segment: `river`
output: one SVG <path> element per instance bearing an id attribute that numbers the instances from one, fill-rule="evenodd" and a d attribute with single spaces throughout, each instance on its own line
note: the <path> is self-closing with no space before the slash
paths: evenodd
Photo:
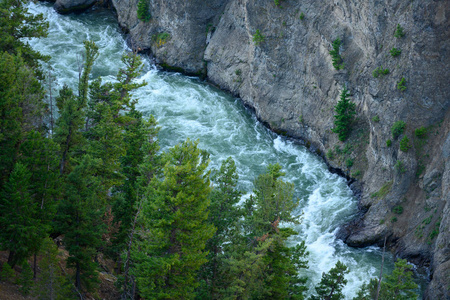
<path id="1" fill-rule="evenodd" d="M 348 283 L 343 291 L 347 299 L 351 299 L 361 284 L 372 277 L 378 276 L 381 263 L 381 249 L 374 247 L 359 249 L 349 247 L 334 237 L 338 226 L 351 219 L 357 212 L 357 201 L 343 178 L 329 172 L 326 165 L 321 158 L 309 152 L 306 148 L 270 131 L 257 120 L 254 114 L 243 106 L 241 101 L 203 82 L 197 78 L 160 71 L 144 56 L 145 66 L 140 80 L 145 80 L 148 84 L 133 94 L 139 101 L 137 107 L 146 115 L 154 114 L 162 128 L 158 138 L 163 150 L 188 138 L 199 139 L 199 146 L 210 153 L 212 167 L 219 167 L 222 161 L 230 156 L 235 160 L 240 178 L 240 187 L 247 196 L 251 193 L 253 180 L 271 163 L 280 163 L 286 173 L 285 180 L 295 183 L 295 196 L 299 204 L 297 214 L 302 214 L 302 223 L 296 228 L 300 234 L 291 243 L 305 240 L 309 253 L 309 269 L 304 272 L 309 278 L 310 292 L 314 292 L 312 286 L 320 281 L 322 273 L 328 271 L 339 259 L 349 267 L 350 272 L 346 277 Z M 55 90 L 65 83 L 73 87 L 77 82 L 84 40 L 94 40 L 100 49 L 99 56 L 93 67 L 92 79 L 101 76 L 106 80 L 113 80 L 121 65 L 120 58 L 123 52 L 129 50 L 112 13 L 108 11 L 92 12 L 88 14 L 62 16 L 57 14 L 48 3 L 30 3 L 28 6 L 31 13 L 43 13 L 50 25 L 48 38 L 30 40 L 31 47 L 51 56 L 52 75 L 57 77 Z M 389 273 L 393 268 L 392 256 L 387 254 L 384 270 Z"/>

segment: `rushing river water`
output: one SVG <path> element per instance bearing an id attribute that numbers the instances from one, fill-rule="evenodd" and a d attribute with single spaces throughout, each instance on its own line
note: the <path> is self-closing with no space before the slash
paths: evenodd
<path id="1" fill-rule="evenodd" d="M 294 183 L 299 204 L 297 214 L 303 212 L 302 223 L 298 227 L 299 235 L 293 242 L 305 240 L 310 253 L 309 260 L 310 269 L 305 272 L 310 279 L 310 286 L 320 281 L 322 272 L 327 272 L 339 260 L 345 263 L 351 272 L 346 276 L 348 283 L 344 290 L 347 299 L 351 299 L 360 285 L 371 277 L 378 276 L 381 263 L 381 250 L 374 247 L 360 249 L 350 248 L 335 238 L 335 232 L 340 224 L 351 219 L 356 212 L 356 201 L 343 178 L 329 172 L 324 162 L 303 147 L 273 133 L 259 123 L 253 114 L 242 106 L 241 101 L 196 79 L 178 74 L 158 71 L 147 59 L 141 79 L 149 83 L 134 94 L 139 100 L 138 108 L 147 115 L 152 114 L 156 117 L 162 129 L 158 138 L 163 150 L 188 138 L 199 139 L 201 148 L 207 150 L 210 154 L 212 167 L 219 167 L 222 161 L 230 156 L 235 160 L 240 178 L 240 188 L 248 194 L 252 192 L 252 181 L 271 163 L 280 163 L 286 173 L 286 180 Z M 43 13 L 50 23 L 48 38 L 29 41 L 34 48 L 52 57 L 50 64 L 53 69 L 52 73 L 57 79 L 57 88 L 66 83 L 73 88 L 77 81 L 84 40 L 94 40 L 100 49 L 99 57 L 94 64 L 92 78 L 102 76 L 107 80 L 113 80 L 121 65 L 120 58 L 123 52 L 128 50 L 114 17 L 110 12 L 96 12 L 88 14 L 62 16 L 55 13 L 49 4 L 31 3 L 28 8 L 34 13 Z M 390 272 L 393 268 L 392 257 L 387 255 L 384 272 Z"/>

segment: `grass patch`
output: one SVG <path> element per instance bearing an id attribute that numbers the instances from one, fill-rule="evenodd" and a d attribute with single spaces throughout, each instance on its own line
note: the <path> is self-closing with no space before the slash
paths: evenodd
<path id="1" fill-rule="evenodd" d="M 373 198 L 381 199 L 385 197 L 390 191 L 392 187 L 393 183 L 393 181 L 388 181 L 390 182 L 386 182 L 377 192 L 371 194 L 370 197 Z"/>

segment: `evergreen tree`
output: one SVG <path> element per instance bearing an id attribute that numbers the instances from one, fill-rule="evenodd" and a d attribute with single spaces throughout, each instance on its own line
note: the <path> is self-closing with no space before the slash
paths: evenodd
<path id="1" fill-rule="evenodd" d="M 22 271 L 18 279 L 18 283 L 20 286 L 19 290 L 20 290 L 22 294 L 26 295 L 30 295 L 29 294 L 33 286 L 33 273 L 31 268 L 29 264 L 25 261 L 22 265 Z"/>
<path id="2" fill-rule="evenodd" d="M 145 298 L 154 299 L 192 299 L 194 295 L 193 290 L 197 286 L 196 277 L 196 272 L 206 261 L 205 243 L 213 235 L 215 228 L 211 225 L 206 223 L 209 203 L 208 195 L 210 191 L 209 174 L 206 170 L 208 163 L 208 156 L 197 147 L 197 142 L 187 141 L 170 149 L 167 155 L 167 162 L 164 167 L 162 179 L 158 176 L 153 178 L 148 188 L 142 213 L 140 239 L 133 248 L 132 256 L 135 266 L 134 273 L 136 277 L 140 295 Z"/>
<path id="3" fill-rule="evenodd" d="M 337 133 L 340 141 L 345 141 L 348 137 L 350 133 L 351 129 L 351 123 L 353 122 L 354 116 L 356 113 L 355 107 L 355 103 L 352 103 L 349 99 L 350 93 L 345 86 L 340 95 L 340 99 L 335 107 L 335 112 L 336 112 L 334 124 L 335 126 L 332 131 L 335 133 Z"/>
<path id="4" fill-rule="evenodd" d="M 67 181 L 65 188 L 64 198 L 60 202 L 56 219 L 56 229 L 64 233 L 64 244 L 70 256 L 67 260 L 67 267 L 75 269 L 75 284 L 77 289 L 81 291 L 82 283 L 87 290 L 91 290 L 98 281 L 96 269 L 96 265 L 93 261 L 97 248 L 100 247 L 102 234 L 104 230 L 104 225 L 101 219 L 104 207 L 99 198 L 97 191 L 101 190 L 99 186 L 99 179 L 96 175 L 100 161 L 92 159 L 89 155 L 85 155 L 81 161 L 67 177 Z"/>
<path id="5" fill-rule="evenodd" d="M 204 294 L 204 297 L 214 299 L 218 297 L 219 289 L 223 289 L 225 282 L 220 274 L 223 270 L 226 257 L 224 250 L 224 245 L 232 243 L 233 236 L 239 232 L 238 221 L 242 216 L 242 212 L 237 204 L 243 194 L 237 189 L 238 179 L 235 163 L 231 156 L 222 163 L 220 170 L 216 170 L 212 178 L 215 185 L 212 190 L 209 197 L 211 202 L 210 207 L 210 212 L 207 221 L 216 227 L 216 231 L 213 237 L 207 241 L 206 248 L 209 252 L 207 258 L 208 262 L 202 266 L 201 275 L 202 285 L 198 293 Z"/>
<path id="6" fill-rule="evenodd" d="M 39 264 L 41 271 L 39 275 L 32 294 L 37 297 L 38 300 L 64 300 L 73 298 L 73 295 L 70 284 L 61 272 L 59 265 L 58 253 L 58 249 L 54 243 L 50 238 L 46 238 L 43 243 L 40 253 L 42 255 L 42 259 Z"/>
<path id="7" fill-rule="evenodd" d="M 0 193 L 0 227 L 0 245 L 2 250 L 9 250 L 8 264 L 13 268 L 17 263 L 21 263 L 31 255 L 41 242 L 42 230 L 39 219 L 36 219 L 36 203 L 34 203 L 30 194 L 30 180 L 31 174 L 24 165 L 20 163 L 16 163 L 12 172 L 8 180 Z"/>
<path id="8" fill-rule="evenodd" d="M 391 275 L 386 276 L 385 280 L 381 284 L 380 296 L 379 299 L 381 300 L 387 299 L 405 300 L 416 299 L 419 297 L 415 291 L 418 287 L 414 282 L 412 278 L 412 266 L 408 264 L 406 260 L 402 259 L 398 259 L 395 264 L 395 267 Z"/>
<path id="9" fill-rule="evenodd" d="M 318 296 L 313 295 L 308 299 L 312 300 L 335 300 L 344 299 L 342 292 L 343 287 L 347 284 L 347 280 L 344 278 L 349 272 L 348 268 L 342 263 L 339 260 L 334 267 L 327 273 L 323 273 L 322 278 L 319 284 L 315 288 Z"/>
<path id="10" fill-rule="evenodd" d="M 28 13 L 27 9 L 24 5 L 29 1 L 23 0 L 2 0 L 0 3 L 0 53 L 7 52 L 13 55 L 21 54 L 27 65 L 33 68 L 33 72 L 37 72 L 42 79 L 43 75 L 39 68 L 38 69 L 40 61 L 44 61 L 49 59 L 49 57 L 43 55 L 37 51 L 33 50 L 26 40 L 29 38 L 37 38 L 47 36 L 48 24 L 44 19 L 42 14 L 35 15 Z"/>

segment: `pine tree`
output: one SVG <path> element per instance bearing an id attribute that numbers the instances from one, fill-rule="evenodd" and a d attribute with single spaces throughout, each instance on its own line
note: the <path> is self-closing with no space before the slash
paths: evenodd
<path id="1" fill-rule="evenodd" d="M 379 299 L 392 299 L 405 300 L 416 299 L 419 297 L 415 291 L 418 287 L 414 282 L 412 278 L 412 266 L 408 264 L 405 259 L 398 259 L 395 264 L 395 267 L 391 275 L 386 276 L 385 280 L 382 281 L 380 295 Z"/>
<path id="2" fill-rule="evenodd" d="M 327 273 L 323 273 L 322 278 L 319 284 L 315 288 L 318 296 L 313 295 L 308 299 L 312 300 L 335 300 L 344 299 L 342 292 L 343 287 L 347 284 L 347 280 L 345 278 L 345 274 L 348 274 L 349 272 L 348 268 L 342 263 L 339 260 L 334 267 Z"/>
<path id="3" fill-rule="evenodd" d="M 41 242 L 42 229 L 39 221 L 36 217 L 36 203 L 34 203 L 30 194 L 30 180 L 31 174 L 24 165 L 20 163 L 16 163 L 12 172 L 2 191 L 0 191 L 0 223 L 0 245 L 3 250 L 9 250 L 8 264 L 13 268 L 17 263 L 21 263 L 31 255 Z"/>
<path id="4" fill-rule="evenodd" d="M 20 290 L 23 295 L 29 295 L 30 292 L 33 287 L 33 274 L 32 270 L 30 266 L 27 262 L 24 262 L 21 267 L 22 267 L 22 271 L 18 279 L 18 283 L 20 286 L 19 290 Z"/>
<path id="5" fill-rule="evenodd" d="M 96 265 L 93 261 L 97 248 L 100 247 L 102 234 L 104 230 L 104 225 L 101 219 L 104 207 L 99 198 L 97 191 L 101 190 L 99 180 L 96 175 L 99 164 L 99 160 L 94 160 L 89 155 L 85 155 L 78 166 L 67 176 L 67 180 L 64 197 L 59 204 L 58 213 L 56 217 L 56 229 L 64 233 L 64 244 L 70 255 L 67 261 L 67 267 L 75 269 L 75 285 L 80 292 L 83 285 L 87 290 L 91 290 L 98 282 L 96 269 Z"/>
<path id="6" fill-rule="evenodd" d="M 138 19 L 143 20 L 141 21 L 146 22 L 150 21 L 151 17 L 151 15 L 149 11 L 149 0 L 139 0 L 138 5 L 137 16 L 138 14 Z"/>
<path id="7" fill-rule="evenodd" d="M 2 0 L 0 3 L 0 53 L 7 52 L 13 55 L 21 54 L 27 65 L 31 67 L 40 77 L 42 79 L 43 75 L 40 69 L 39 70 L 40 61 L 45 61 L 49 59 L 49 57 L 43 55 L 37 51 L 33 50 L 26 40 L 29 38 L 37 38 L 47 36 L 48 26 L 48 22 L 46 22 L 42 14 L 35 15 L 28 13 L 27 9 L 24 4 L 28 1 L 22 0 Z"/>
<path id="8" fill-rule="evenodd" d="M 336 112 L 334 124 L 335 126 L 332 131 L 335 133 L 337 133 L 340 141 L 345 141 L 348 137 L 350 133 L 351 129 L 351 123 L 353 122 L 354 116 L 356 113 L 355 107 L 355 103 L 352 103 L 349 99 L 350 93 L 345 86 L 340 95 L 340 99 L 335 107 L 335 112 Z"/>
<path id="9" fill-rule="evenodd" d="M 162 178 L 154 177 L 148 188 L 142 213 L 140 239 L 133 249 L 132 257 L 135 265 L 134 273 L 136 277 L 139 290 L 142 297 L 154 299 L 190 299 L 194 297 L 193 289 L 197 286 L 196 277 L 196 272 L 206 261 L 205 243 L 213 235 L 215 228 L 211 225 L 206 223 L 209 203 L 208 195 L 210 191 L 209 174 L 206 170 L 208 163 L 208 156 L 197 147 L 198 142 L 187 141 L 170 149 L 167 156 Z"/>
<path id="10" fill-rule="evenodd" d="M 222 163 L 220 170 L 215 171 L 212 179 L 215 184 L 209 196 L 211 203 L 209 208 L 210 212 L 207 221 L 216 227 L 216 231 L 213 237 L 207 241 L 206 248 L 209 252 L 207 258 L 208 262 L 202 266 L 201 275 L 202 285 L 197 293 L 204 293 L 204 297 L 214 299 L 218 297 L 219 290 L 224 288 L 225 282 L 220 274 L 223 270 L 225 262 L 226 256 L 224 252 L 224 245 L 231 243 L 234 235 L 238 233 L 238 221 L 242 216 L 242 210 L 236 205 L 243 194 L 237 189 L 238 179 L 235 163 L 231 156 Z"/>
<path id="11" fill-rule="evenodd" d="M 59 265 L 58 250 L 52 239 L 46 238 L 43 243 L 40 253 L 42 258 L 39 264 L 41 271 L 37 279 L 37 282 L 33 290 L 33 295 L 37 297 L 38 300 L 64 300 L 73 298 L 73 294 L 71 290 L 71 285 L 61 272 Z"/>

